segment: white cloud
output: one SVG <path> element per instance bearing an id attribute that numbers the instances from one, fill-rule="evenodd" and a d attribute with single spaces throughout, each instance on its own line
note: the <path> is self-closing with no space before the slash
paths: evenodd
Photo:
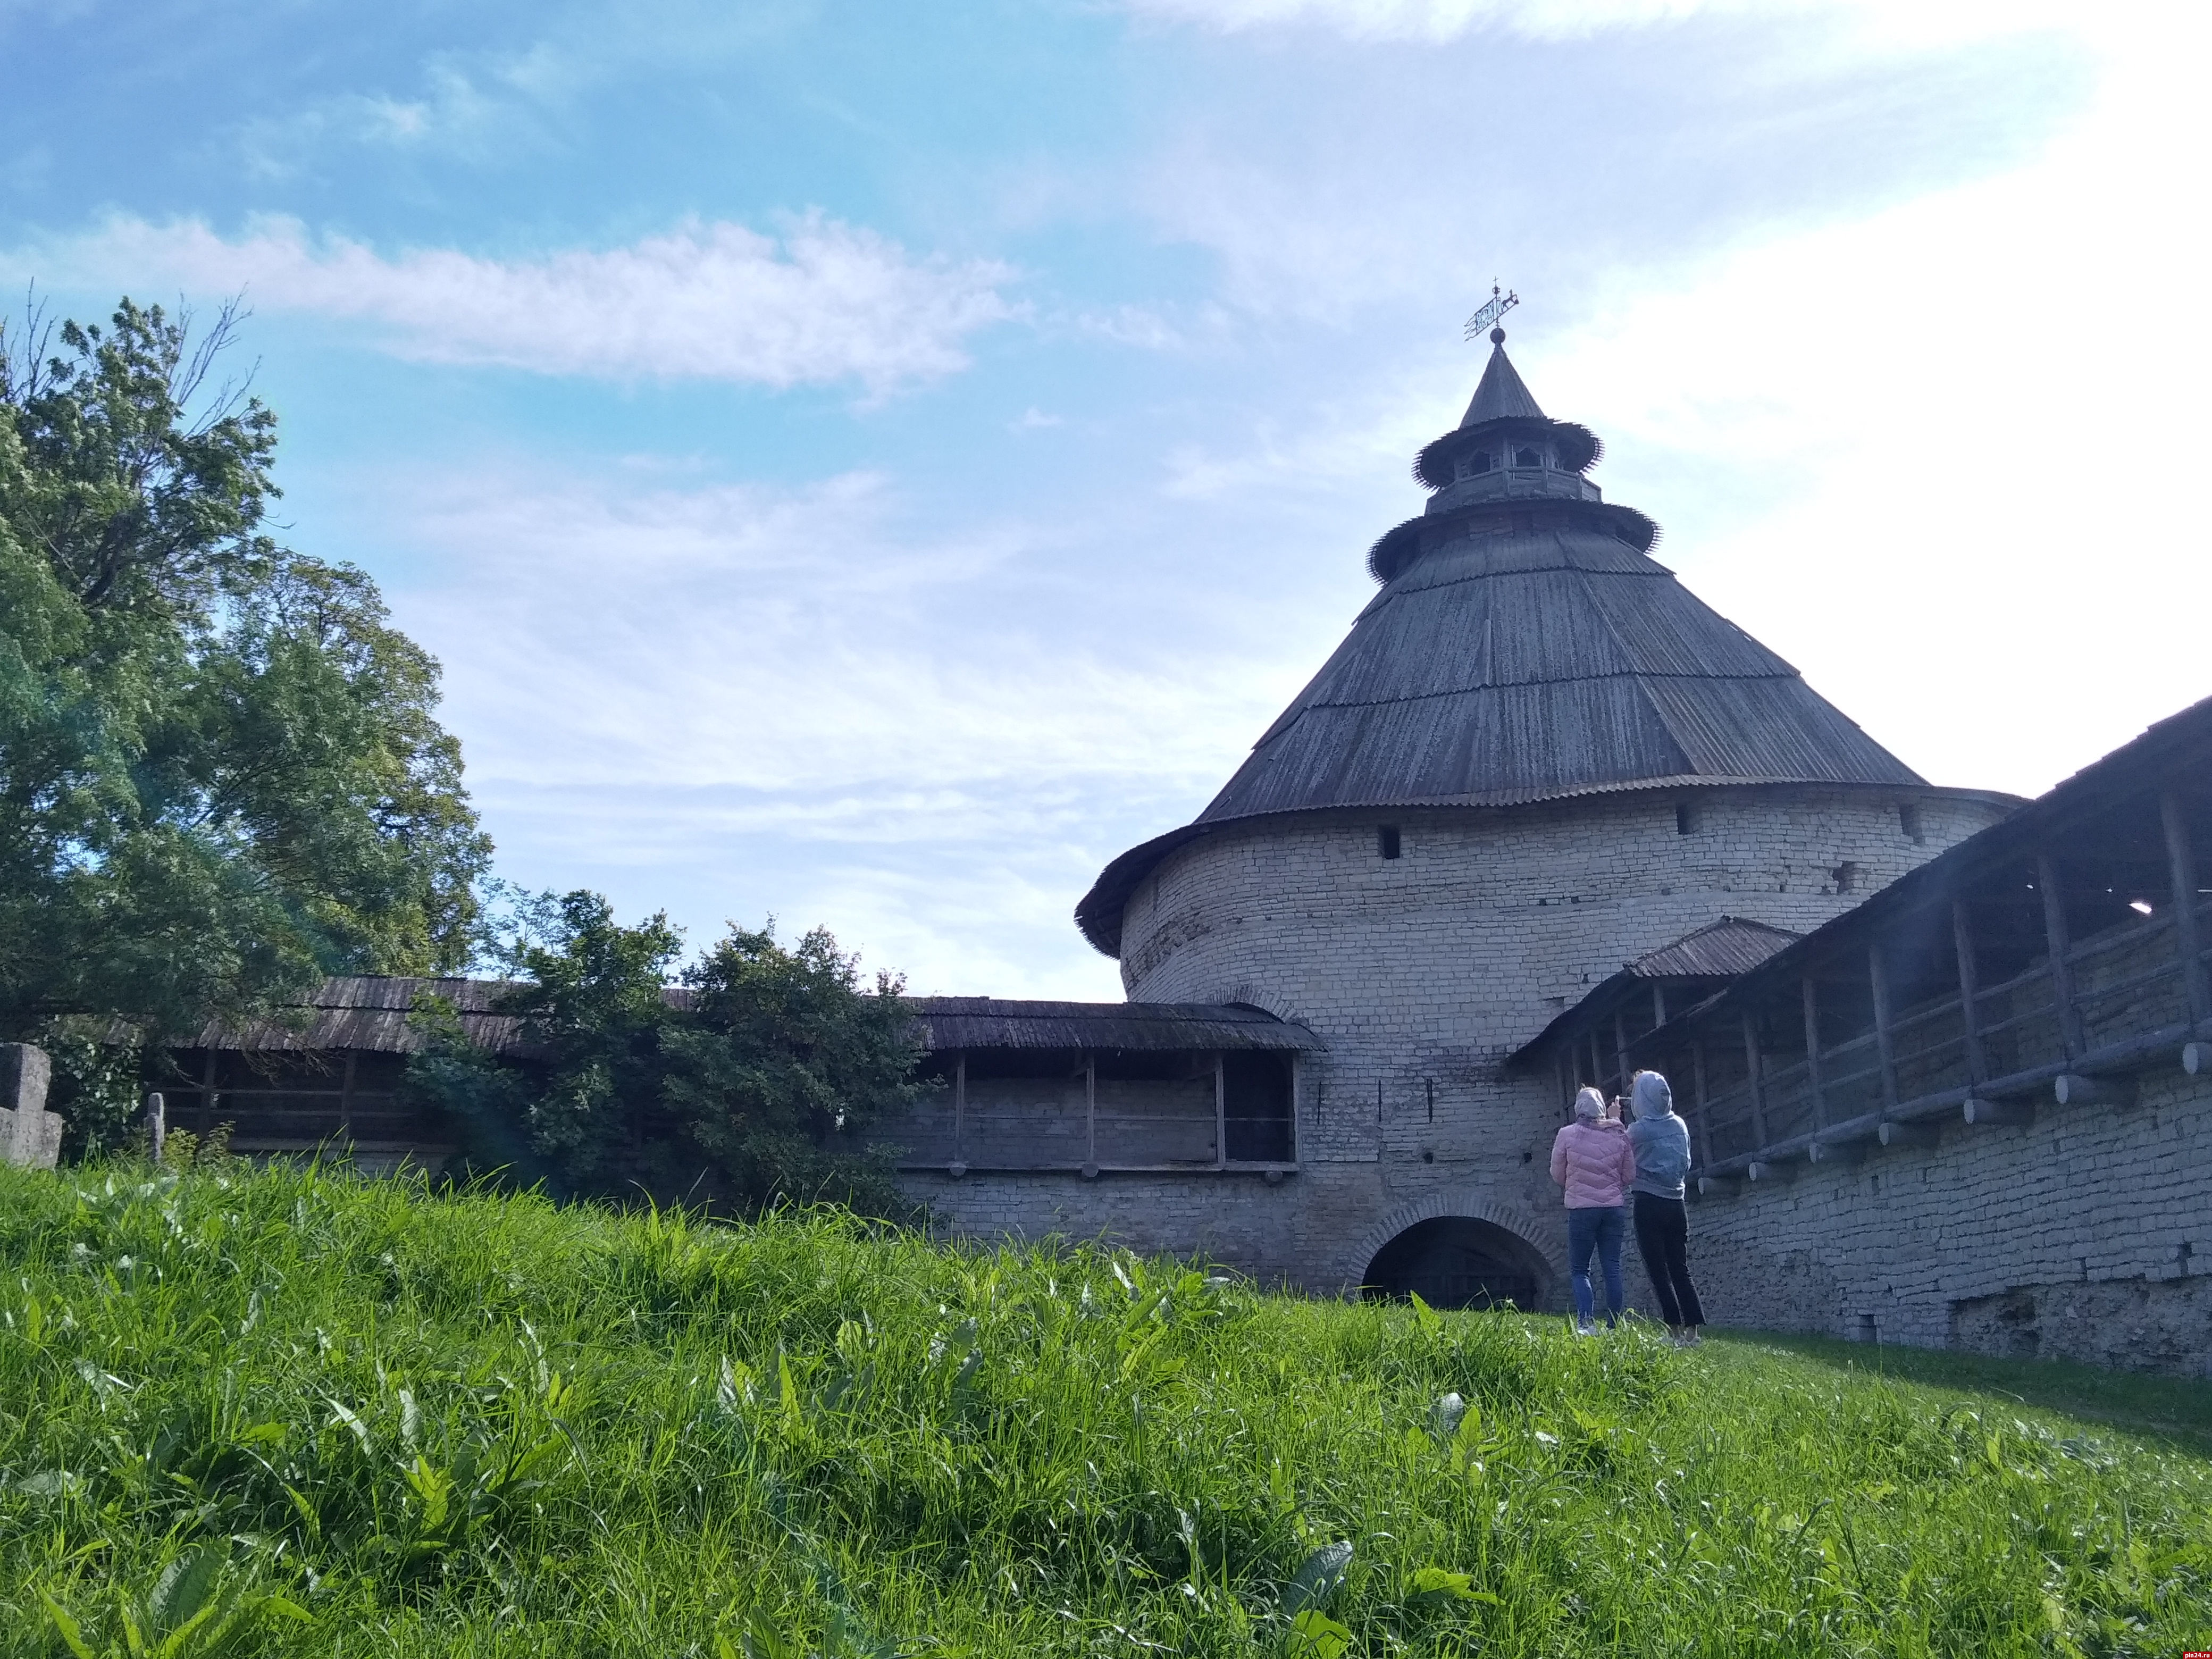
<path id="1" fill-rule="evenodd" d="M 2064 22 L 2075 12 L 2057 0 L 1948 0 L 1941 5 L 1921 0 L 1122 0 L 1126 9 L 1138 15 L 1229 33 L 1297 27 L 1324 29 L 1357 40 L 1439 42 L 1493 28 L 1535 40 L 1568 40 L 1611 30 L 1675 22 L 1696 15 L 1807 17 L 1822 15 L 1843 19 L 1885 39 L 1931 41 Z"/>
<path id="2" fill-rule="evenodd" d="M 1843 224 L 1714 258 L 1686 283 L 1659 289 L 1626 271 L 1589 326 L 1522 367 L 1548 410 L 1591 422 L 1609 438 L 1608 494 L 1650 510 L 1675 532 L 1660 550 L 1717 608 L 1795 660 L 1813 684 L 1934 780 L 2034 793 L 2212 688 L 2201 644 L 2202 538 L 2187 519 L 2191 477 L 2212 447 L 2212 422 L 2198 391 L 2212 374 L 2212 331 L 2196 291 L 2206 238 L 2179 202 L 2192 198 L 2212 126 L 2192 79 L 2203 49 L 2183 28 L 2116 55 L 2094 110 L 2031 166 Z"/>
<path id="3" fill-rule="evenodd" d="M 1070 535 L 1098 534 L 1012 518 L 928 531 L 882 477 L 855 473 L 801 488 L 665 486 L 647 470 L 586 477 L 485 466 L 398 489 L 371 477 L 356 485 L 374 540 L 409 549 L 426 578 L 386 584 L 399 623 L 446 664 L 447 725 L 464 737 L 471 787 L 499 844 L 501 872 L 532 887 L 599 886 L 627 916 L 665 906 L 702 939 L 726 919 L 827 924 L 872 963 L 907 969 L 918 989 L 1106 998 L 1119 994 L 1112 968 L 1074 933 L 1068 909 L 1108 859 L 1191 815 L 1235 767 L 1288 691 L 1273 667 L 1156 626 L 1157 640 L 1068 626 Z"/>
<path id="4" fill-rule="evenodd" d="M 432 554 L 443 580 L 405 596 L 404 622 L 447 662 L 453 725 L 471 735 L 470 769 L 536 787 L 742 787 L 754 791 L 865 792 L 877 814 L 866 834 L 896 837 L 902 818 L 927 819 L 939 835 L 956 809 L 927 792 L 1015 778 L 1042 790 L 1069 778 L 1142 780 L 1202 790 L 1225 775 L 1273 710 L 1250 690 L 1248 665 L 1226 659 L 1194 672 L 1179 661 L 1170 674 L 1140 650 L 1111 659 L 1066 640 L 1053 598 L 1024 582 L 1061 533 L 1008 520 L 916 536 L 882 478 L 853 474 L 796 491 L 749 486 L 639 489 L 632 482 L 477 471 L 393 494 L 404 513 L 383 535 Z M 1229 714 L 1195 730 L 1179 717 L 1194 694 Z"/>
<path id="5" fill-rule="evenodd" d="M 161 224 L 117 216 L 95 231 L 0 252 L 0 266 L 57 286 L 180 287 L 204 295 L 243 290 L 255 308 L 362 320 L 380 327 L 395 353 L 420 360 L 619 379 L 711 379 L 779 386 L 858 380 L 874 394 L 965 368 L 965 338 L 1019 312 L 1002 291 L 1014 274 L 997 261 L 916 258 L 884 236 L 813 213 L 792 220 L 775 238 L 731 222 L 691 222 L 624 247 L 501 261 L 449 249 L 411 249 L 390 258 L 345 238 L 313 239 L 296 220 L 262 219 L 234 240 L 193 220 Z"/>

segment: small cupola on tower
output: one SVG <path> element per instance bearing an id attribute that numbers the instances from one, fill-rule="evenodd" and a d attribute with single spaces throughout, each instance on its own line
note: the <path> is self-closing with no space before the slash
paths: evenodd
<path id="1" fill-rule="evenodd" d="M 1583 475 L 1602 457 L 1602 443 L 1588 427 L 1547 416 L 1505 353 L 1504 328 L 1491 330 L 1492 354 L 1460 426 L 1423 447 L 1413 463 L 1414 477 L 1433 492 L 1420 519 L 1401 525 L 1376 543 L 1369 567 L 1378 580 L 1387 581 L 1407 567 L 1422 547 L 1437 545 L 1441 535 L 1533 523 L 1527 509 L 1536 504 L 1577 503 L 1591 510 L 1571 517 L 1586 528 L 1599 526 L 1641 551 L 1650 549 L 1656 527 L 1640 513 L 1605 504 L 1601 488 Z M 1542 514 L 1547 524 L 1563 521 L 1557 511 Z"/>

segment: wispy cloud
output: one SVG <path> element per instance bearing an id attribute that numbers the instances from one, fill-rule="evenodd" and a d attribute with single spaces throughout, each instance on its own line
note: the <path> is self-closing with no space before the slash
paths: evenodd
<path id="1" fill-rule="evenodd" d="M 1202 789 L 1272 712 L 1245 687 L 1246 666 L 1225 657 L 1197 675 L 1130 653 L 1121 661 L 1069 644 L 1049 599 L 1030 592 L 1038 565 L 1061 553 L 1057 530 L 1012 519 L 933 532 L 914 527 L 896 491 L 875 475 L 849 474 L 795 490 L 746 484 L 672 489 L 623 478 L 472 471 L 406 491 L 407 512 L 387 533 L 434 555 L 441 580 L 405 596 L 407 624 L 447 661 L 456 726 L 471 733 L 471 767 L 538 786 L 656 786 L 811 792 L 865 788 L 890 819 L 913 809 L 944 819 L 928 793 L 990 780 L 1171 779 Z M 1194 732 L 1176 718 L 1196 682 L 1242 719 Z"/>
<path id="2" fill-rule="evenodd" d="M 702 937 L 725 919 L 827 922 L 874 963 L 907 969 L 918 989 L 1102 997 L 1117 994 L 1112 969 L 1073 933 L 1068 909 L 1109 858 L 1191 815 L 1234 767 L 1286 694 L 1285 677 L 1232 647 L 1200 650 L 1161 617 L 1154 641 L 1069 628 L 1060 568 L 1073 557 L 1060 520 L 1007 516 L 937 526 L 880 475 L 846 474 L 801 488 L 669 483 L 652 469 L 607 469 L 583 477 L 491 465 L 398 489 L 364 478 L 362 495 L 383 504 L 379 538 L 414 550 L 431 577 L 390 587 L 399 621 L 446 663 L 448 723 L 465 738 L 470 777 L 509 876 L 532 886 L 600 885 L 628 915 L 665 905 Z"/>
<path id="3" fill-rule="evenodd" d="M 964 341 L 975 331 L 1020 313 L 1005 292 L 1015 273 L 1000 262 L 917 256 L 881 234 L 812 212 L 793 219 L 774 237 L 736 223 L 691 222 L 621 248 L 568 251 L 533 258 L 495 259 L 447 248 L 415 248 L 389 257 L 343 237 L 314 238 L 296 219 L 260 219 L 234 240 L 193 219 L 161 224 L 119 216 L 84 234 L 46 240 L 0 253 L 0 267 L 57 285 L 175 286 L 202 293 L 244 291 L 258 310 L 302 312 L 380 325 L 393 352 L 414 359 L 613 379 L 707 379 L 782 386 L 858 380 L 875 395 L 965 368 Z"/>
<path id="4" fill-rule="evenodd" d="M 2075 11 L 2056 0 L 1949 0 L 1939 6 L 1920 0 L 1122 0 L 1127 9 L 1139 15 L 1194 25 L 1225 33 L 1282 27 L 1320 27 L 1355 40 L 1445 41 L 1488 28 L 1536 40 L 1571 40 L 1613 29 L 1674 22 L 1698 15 L 1800 16 L 1820 14 L 1852 21 L 1892 39 L 1946 40 L 2065 21 Z"/>

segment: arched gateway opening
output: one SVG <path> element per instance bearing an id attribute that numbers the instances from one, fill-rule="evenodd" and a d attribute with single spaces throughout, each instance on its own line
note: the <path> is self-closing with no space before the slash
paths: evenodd
<path id="1" fill-rule="evenodd" d="M 1548 1273 L 1536 1252 L 1515 1233 L 1492 1223 L 1461 1216 L 1441 1216 L 1419 1222 L 1394 1237 L 1377 1252 L 1363 1278 L 1363 1296 L 1371 1299 L 1402 1298 L 1412 1293 L 1439 1309 L 1502 1307 L 1509 1304 L 1526 1311 L 1536 1308 Z"/>

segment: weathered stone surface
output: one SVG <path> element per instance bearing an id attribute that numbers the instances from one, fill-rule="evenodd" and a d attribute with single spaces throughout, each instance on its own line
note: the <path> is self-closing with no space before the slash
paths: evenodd
<path id="1" fill-rule="evenodd" d="M 58 1164 L 64 1120 L 44 1109 L 51 1077 L 50 1059 L 42 1049 L 28 1043 L 0 1044 L 0 1155 L 9 1163 L 27 1167 L 52 1169 Z"/>
<path id="2" fill-rule="evenodd" d="M 1881 1340 L 2087 1361 L 2189 1375 L 2212 1375 L 2212 1277 L 2203 1271 L 2212 1249 L 2212 1082 L 2175 1068 L 2144 1074 L 2135 1108 L 2039 1114 L 2030 1125 L 1984 1129 L 1946 1123 L 1936 1147 L 1880 1150 L 1856 1170 L 1811 1166 L 1780 1191 L 1753 1187 L 1701 1204 L 1692 1212 L 1692 1265 L 1708 1309 L 1720 1322 L 1850 1334 L 1871 1314 Z"/>

